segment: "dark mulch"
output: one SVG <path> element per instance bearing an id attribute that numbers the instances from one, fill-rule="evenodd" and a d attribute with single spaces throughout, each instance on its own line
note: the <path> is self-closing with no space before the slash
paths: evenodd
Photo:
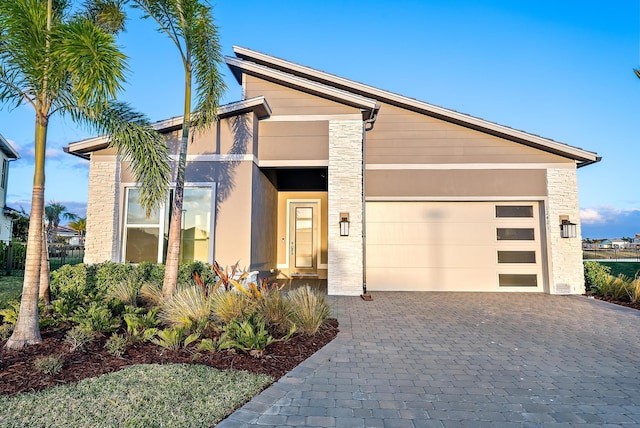
<path id="1" fill-rule="evenodd" d="M 189 363 L 202 364 L 221 369 L 234 369 L 270 375 L 277 380 L 331 341 L 338 333 L 338 320 L 327 320 L 314 336 L 296 334 L 286 342 L 277 342 L 268 346 L 263 357 L 256 358 L 244 353 L 227 350 L 218 352 L 198 351 L 194 349 L 168 350 L 151 343 L 135 343 L 128 346 L 122 358 L 112 356 L 103 348 L 108 337 L 102 337 L 87 345 L 85 351 L 69 352 L 69 344 L 64 341 L 66 331 L 49 329 L 41 332 L 43 341 L 41 344 L 27 347 L 20 350 L 9 350 L 0 347 L 0 394 L 7 395 L 35 391 L 116 371 L 132 365 L 154 363 L 162 364 L 171 363 Z M 44 375 L 34 368 L 34 359 L 53 354 L 63 355 L 64 364 L 61 372 L 53 376 Z"/>

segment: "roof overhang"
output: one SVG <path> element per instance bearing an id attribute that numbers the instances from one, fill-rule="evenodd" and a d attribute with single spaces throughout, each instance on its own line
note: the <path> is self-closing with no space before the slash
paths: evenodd
<path id="1" fill-rule="evenodd" d="M 237 57 L 236 61 L 254 64 L 254 68 L 258 67 L 293 76 L 371 99 L 384 102 L 476 130 L 483 132 L 575 160 L 577 167 L 585 166 L 602 160 L 596 153 L 562 143 L 465 114 L 367 85 L 262 53 L 234 45 L 233 50 Z M 234 75 L 241 83 L 241 74 L 230 65 Z"/>
<path id="2" fill-rule="evenodd" d="M 271 109 L 264 97 L 261 96 L 220 106 L 217 111 L 218 118 L 221 119 L 250 112 L 254 112 L 258 118 L 263 118 L 271 115 Z M 71 143 L 66 147 L 63 148 L 64 152 L 80 157 L 84 159 L 89 159 L 92 152 L 103 149 L 109 146 L 110 140 L 109 136 L 103 135 Z M 182 115 L 152 123 L 152 127 L 160 133 L 166 133 L 181 129 L 184 119 Z"/>
<path id="3" fill-rule="evenodd" d="M 245 73 L 255 76 L 293 88 L 362 110 L 364 120 L 374 118 L 380 106 L 376 100 L 365 96 L 331 86 L 312 80 L 249 61 L 238 58 L 230 57 L 225 57 L 226 62 L 236 79 L 242 82 L 242 74 Z"/>
<path id="4" fill-rule="evenodd" d="M 0 150 L 10 159 L 19 159 L 20 157 L 18 153 L 12 145 L 1 135 L 0 136 Z"/>

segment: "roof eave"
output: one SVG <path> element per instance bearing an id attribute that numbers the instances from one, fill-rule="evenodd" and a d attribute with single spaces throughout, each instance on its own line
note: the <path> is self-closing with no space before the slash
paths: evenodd
<path id="1" fill-rule="evenodd" d="M 254 111 L 259 118 L 267 117 L 271 115 L 271 108 L 263 96 L 224 105 L 219 107 L 217 113 L 219 118 L 224 118 L 249 112 Z M 72 143 L 62 149 L 65 152 L 74 155 L 86 160 L 90 159 L 90 153 L 108 147 L 110 141 L 108 136 L 99 136 Z M 152 124 L 153 128 L 159 132 L 166 133 L 182 128 L 183 116 L 177 116 L 171 118 L 159 121 Z"/>

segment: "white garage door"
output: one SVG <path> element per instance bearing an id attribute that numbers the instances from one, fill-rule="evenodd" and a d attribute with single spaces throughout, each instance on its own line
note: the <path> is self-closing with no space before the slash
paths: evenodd
<path id="1" fill-rule="evenodd" d="M 542 262 L 543 258 L 539 206 L 536 202 L 367 202 L 367 285 L 369 290 L 480 291 L 543 291 Z"/>

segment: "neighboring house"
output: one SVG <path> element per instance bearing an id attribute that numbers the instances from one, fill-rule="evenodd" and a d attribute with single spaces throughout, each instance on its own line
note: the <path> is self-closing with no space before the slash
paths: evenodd
<path id="1" fill-rule="evenodd" d="M 67 226 L 59 225 L 57 229 L 56 237 L 59 239 L 64 240 L 65 243 L 72 246 L 76 246 L 81 245 L 81 234 L 77 231 Z"/>
<path id="2" fill-rule="evenodd" d="M 12 221 L 19 215 L 18 211 L 6 205 L 6 201 L 8 189 L 9 162 L 14 160 L 19 159 L 19 155 L 10 143 L 0 134 L 0 156 L 1 160 L 0 183 L 0 201 L 2 201 L 2 215 L 0 215 L 0 241 L 10 241 L 12 238 Z"/>
<path id="3" fill-rule="evenodd" d="M 219 124 L 193 138 L 187 159 L 182 258 L 229 264 L 236 263 L 267 275 L 328 278 L 328 294 L 360 295 L 365 273 L 368 290 L 501 291 L 529 291 L 561 294 L 584 292 L 576 169 L 601 159 L 594 153 L 386 91 L 237 46 L 234 57 L 225 60 L 242 88 L 243 100 L 219 108 Z M 99 137 L 70 144 L 67 151 L 90 160 L 88 211 L 85 262 L 163 260 L 168 222 L 167 206 L 148 218 L 137 202 L 137 187 L 124 161 Z M 182 122 L 180 117 L 156 123 L 176 157 Z M 561 238 L 562 222 L 569 236 Z"/>
<path id="4" fill-rule="evenodd" d="M 627 248 L 629 244 L 628 242 L 618 238 L 608 240 L 612 243 L 611 244 L 612 248 L 616 248 L 620 249 Z"/>
<path id="5" fill-rule="evenodd" d="M 613 248 L 613 244 L 611 240 L 607 239 L 600 239 L 602 240 L 597 240 L 595 241 L 598 249 L 609 249 Z"/>

